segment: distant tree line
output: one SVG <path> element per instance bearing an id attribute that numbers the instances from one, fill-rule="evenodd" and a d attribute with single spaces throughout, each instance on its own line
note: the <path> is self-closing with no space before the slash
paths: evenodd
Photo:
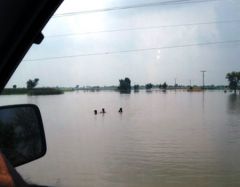
<path id="1" fill-rule="evenodd" d="M 90 87 L 81 87 L 81 89 L 79 85 L 74 86 L 76 87 L 72 89 L 75 90 L 89 90 L 87 89 L 95 90 L 99 91 L 100 89 L 102 90 L 106 90 L 110 89 L 112 90 L 116 89 L 123 93 L 130 93 L 132 88 L 134 91 L 138 91 L 139 89 L 143 89 L 150 90 L 153 88 L 158 88 L 164 90 L 171 89 L 175 87 L 171 86 L 170 85 L 170 89 L 166 82 L 162 83 L 164 84 L 155 85 L 151 83 L 147 83 L 145 86 L 136 84 L 132 86 L 131 87 L 131 82 L 130 78 L 126 77 L 127 78 L 121 79 L 119 81 L 119 85 L 118 87 L 114 86 L 106 86 L 102 87 L 98 86 Z M 236 93 L 238 89 L 239 91 L 240 85 L 240 72 L 229 72 L 231 73 L 227 73 L 226 78 L 229 82 L 229 86 L 228 84 L 229 89 L 234 91 Z M 39 79 L 37 78 L 33 79 L 29 79 L 26 83 L 27 89 L 30 90 L 31 90 L 37 86 L 39 82 Z M 222 85 L 218 86 L 210 85 L 205 87 L 208 89 L 212 89 L 223 88 L 225 87 Z M 186 88 L 186 86 L 180 85 L 175 86 L 176 89 L 176 87 L 181 88 Z M 13 89 L 17 89 L 17 85 L 15 83 L 12 87 Z M 196 87 L 198 86 L 193 86 Z"/>
<path id="2" fill-rule="evenodd" d="M 130 93 L 131 89 L 133 88 L 134 91 L 138 91 L 141 87 L 141 89 L 144 88 L 147 90 L 151 90 L 153 88 L 157 88 L 165 90 L 169 87 L 168 86 L 166 82 L 163 82 L 165 83 L 159 85 L 155 85 L 151 83 L 146 84 L 144 87 L 137 84 L 135 84 L 132 88 L 131 86 L 131 82 L 130 78 L 126 77 L 127 78 L 121 79 L 119 81 L 119 85 L 117 89 L 122 93 Z"/>

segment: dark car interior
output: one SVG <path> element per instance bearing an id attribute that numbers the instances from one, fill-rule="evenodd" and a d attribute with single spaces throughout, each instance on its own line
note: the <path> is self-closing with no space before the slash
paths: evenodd
<path id="1" fill-rule="evenodd" d="M 41 32 L 48 21 L 62 2 L 62 0 L 22 0 L 18 1 L 10 0 L 2 0 L 0 3 L 0 51 L 0 90 L 1 92 L 8 81 L 29 49 L 34 44 L 40 44 L 44 37 Z M 1 118 L 1 127 L 0 132 L 1 136 L 0 141 L 0 186 L 28 186 L 14 168 L 15 167 L 27 163 L 43 156 L 46 152 L 46 145 L 43 127 L 40 112 L 37 106 L 33 105 L 14 105 L 10 106 L 4 106 L 0 108 Z M 19 122 L 14 125 L 14 120 Z M 25 124 L 21 125 L 20 121 Z"/>
<path id="2" fill-rule="evenodd" d="M 2 90 L 13 73 L 29 49 L 33 44 L 40 44 L 44 37 L 41 33 L 43 28 L 59 6 L 62 2 L 62 0 L 50 0 L 52 1 L 44 0 L 35 0 L 37 1 L 25 0 L 18 1 L 10 0 L 4 0 L 0 2 L 0 18 L 1 16 L 0 25 L 1 29 L 0 34 L 0 48 L 1 52 L 0 57 L 0 73 L 1 77 L 0 82 L 0 89 Z"/>

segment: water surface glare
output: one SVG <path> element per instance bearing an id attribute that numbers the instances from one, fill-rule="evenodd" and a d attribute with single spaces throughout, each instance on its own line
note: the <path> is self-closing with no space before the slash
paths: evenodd
<path id="1" fill-rule="evenodd" d="M 38 160 L 18 168 L 19 172 L 29 181 L 45 185 L 75 187 L 81 186 L 86 187 L 164 187 L 190 187 L 194 186 L 203 187 L 240 187 L 240 96 L 229 93 L 225 94 L 221 91 L 192 93 L 180 91 L 169 91 L 165 93 L 158 91 L 123 94 L 116 92 L 80 92 L 71 92 L 56 96 L 0 96 L 0 104 L 31 103 L 37 104 L 40 108 L 44 123 L 48 149 L 46 156 Z M 100 110 L 104 106 L 106 114 L 94 115 L 94 109 Z M 119 107 L 123 107 L 123 114 L 118 113 Z"/>

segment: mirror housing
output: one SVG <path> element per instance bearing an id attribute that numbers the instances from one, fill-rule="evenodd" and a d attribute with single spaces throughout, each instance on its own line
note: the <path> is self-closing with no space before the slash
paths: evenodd
<path id="1" fill-rule="evenodd" d="M 24 104 L 22 105 L 14 105 L 4 106 L 0 107 L 0 150 L 14 167 L 22 165 L 37 159 L 45 155 L 46 151 L 46 144 L 45 135 L 44 131 L 43 124 L 39 108 L 35 105 L 29 104 Z"/>

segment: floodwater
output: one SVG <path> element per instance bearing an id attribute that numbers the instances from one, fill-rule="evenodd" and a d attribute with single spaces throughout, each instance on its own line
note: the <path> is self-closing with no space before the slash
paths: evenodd
<path id="1" fill-rule="evenodd" d="M 229 93 L 225 94 L 221 91 L 211 91 L 191 93 L 180 91 L 169 91 L 165 93 L 158 91 L 123 94 L 116 92 L 71 92 L 56 96 L 0 96 L 1 105 L 20 103 L 33 103 L 39 106 L 42 114 L 48 146 L 47 154 L 43 158 L 18 168 L 18 170 L 24 177 L 28 181 L 39 184 L 56 186 L 81 187 L 177 187 L 240 187 L 240 96 Z M 103 106 L 107 113 L 94 115 L 93 109 L 100 110 Z M 118 113 L 119 107 L 123 107 L 123 114 Z"/>

